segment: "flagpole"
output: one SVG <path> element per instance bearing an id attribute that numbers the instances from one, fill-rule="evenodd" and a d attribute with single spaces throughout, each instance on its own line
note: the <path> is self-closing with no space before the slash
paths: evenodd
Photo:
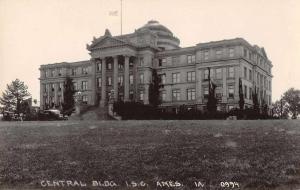
<path id="1" fill-rule="evenodd" d="M 120 17 L 121 21 L 121 36 L 122 34 L 122 0 L 120 0 L 121 2 L 121 11 L 120 11 L 121 13 Z"/>

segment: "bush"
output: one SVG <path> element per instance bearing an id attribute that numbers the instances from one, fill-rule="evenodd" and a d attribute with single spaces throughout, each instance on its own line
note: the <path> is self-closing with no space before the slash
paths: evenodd
<path id="1" fill-rule="evenodd" d="M 132 119 L 141 120 L 158 119 L 158 110 L 152 106 L 143 104 L 138 102 L 115 102 L 113 105 L 113 111 L 115 112 L 123 118 L 121 119 L 128 120 Z"/>

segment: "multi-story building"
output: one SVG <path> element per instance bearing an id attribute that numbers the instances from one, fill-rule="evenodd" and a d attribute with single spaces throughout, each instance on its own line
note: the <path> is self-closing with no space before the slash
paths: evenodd
<path id="1" fill-rule="evenodd" d="M 195 46 L 182 48 L 179 46 L 180 42 L 169 29 L 155 21 L 150 21 L 145 25 L 132 33 L 113 37 L 107 29 L 104 35 L 95 39 L 86 47 L 90 52 L 91 60 L 70 63 L 64 62 L 45 65 L 40 66 L 40 83 L 41 87 L 40 94 L 41 108 L 60 106 L 63 100 L 64 82 L 67 77 L 72 77 L 75 90 L 81 92 L 82 101 L 87 104 L 105 106 L 112 95 L 114 100 L 133 101 L 140 101 L 145 104 L 149 104 L 149 86 L 154 68 L 160 76 L 164 87 L 160 89 L 162 102 L 160 106 L 162 109 L 174 111 L 183 104 L 191 108 L 205 110 L 208 93 L 208 68 L 210 68 L 211 77 L 216 85 L 216 96 L 218 100 L 218 110 L 227 111 L 238 106 L 239 96 L 239 81 L 241 77 L 245 102 L 245 107 L 252 107 L 252 93 L 256 90 L 260 102 L 270 105 L 272 94 L 272 63 L 268 58 L 264 49 L 254 45 L 250 45 L 246 40 L 239 38 L 203 43 L 199 43 Z"/>

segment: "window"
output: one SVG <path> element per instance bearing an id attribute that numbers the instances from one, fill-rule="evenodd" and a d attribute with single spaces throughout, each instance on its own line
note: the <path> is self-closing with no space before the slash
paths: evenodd
<path id="1" fill-rule="evenodd" d="M 75 91 L 78 90 L 77 82 L 73 82 L 73 87 Z"/>
<path id="2" fill-rule="evenodd" d="M 107 77 L 107 85 L 110 86 L 112 85 L 112 77 Z"/>
<path id="3" fill-rule="evenodd" d="M 45 83 L 43 86 L 43 92 L 47 92 L 47 87 Z"/>
<path id="4" fill-rule="evenodd" d="M 204 69 L 204 79 L 207 80 L 208 79 L 209 71 L 207 68 L 205 71 Z"/>
<path id="5" fill-rule="evenodd" d="M 54 91 L 54 83 L 52 83 L 51 86 L 51 90 Z"/>
<path id="6" fill-rule="evenodd" d="M 55 76 L 55 70 L 53 68 L 51 71 L 51 77 Z"/>
<path id="7" fill-rule="evenodd" d="M 177 60 L 178 62 L 177 58 L 178 57 L 172 57 L 172 64 L 177 64 Z"/>
<path id="8" fill-rule="evenodd" d="M 140 66 L 144 66 L 144 58 L 142 56 L 140 59 Z"/>
<path id="9" fill-rule="evenodd" d="M 195 100 L 195 95 L 196 91 L 193 87 L 193 89 L 187 89 L 187 100 Z"/>
<path id="10" fill-rule="evenodd" d="M 82 90 L 87 90 L 87 81 L 82 81 Z"/>
<path id="11" fill-rule="evenodd" d="M 102 79 L 101 78 L 97 78 L 97 85 L 99 89 L 102 85 Z"/>
<path id="12" fill-rule="evenodd" d="M 60 106 L 63 100 L 61 95 L 58 95 L 58 103 Z"/>
<path id="13" fill-rule="evenodd" d="M 167 75 L 164 74 L 160 75 L 161 79 L 161 84 L 165 84 L 166 82 L 166 76 Z"/>
<path id="14" fill-rule="evenodd" d="M 172 93 L 172 97 L 173 101 L 179 101 L 180 99 L 180 90 L 176 89 L 178 90 L 173 90 Z"/>
<path id="15" fill-rule="evenodd" d="M 161 101 L 166 101 L 166 91 L 161 91 Z"/>
<path id="16" fill-rule="evenodd" d="M 97 70 L 98 72 L 102 70 L 102 63 L 99 61 L 96 62 L 97 68 Z"/>
<path id="17" fill-rule="evenodd" d="M 82 101 L 85 105 L 86 103 L 87 105 L 88 99 L 87 95 L 83 95 L 82 97 Z"/>
<path id="18" fill-rule="evenodd" d="M 269 89 L 271 92 L 271 81 L 269 81 Z"/>
<path id="19" fill-rule="evenodd" d="M 252 78 L 252 70 L 249 69 L 249 79 L 251 82 Z"/>
<path id="20" fill-rule="evenodd" d="M 195 71 L 190 71 L 192 72 L 187 72 L 187 81 L 190 82 L 194 82 L 195 80 Z"/>
<path id="21" fill-rule="evenodd" d="M 140 83 L 144 83 L 144 74 L 143 73 L 139 75 Z"/>
<path id="22" fill-rule="evenodd" d="M 208 60 L 209 58 L 209 51 L 205 51 L 204 54 L 204 60 Z"/>
<path id="23" fill-rule="evenodd" d="M 139 98 L 142 102 L 144 99 L 144 92 L 141 90 L 139 94 Z"/>
<path id="24" fill-rule="evenodd" d="M 222 87 L 216 87 L 216 97 L 217 99 L 221 99 L 222 97 Z"/>
<path id="25" fill-rule="evenodd" d="M 123 69 L 124 67 L 123 63 L 118 63 L 118 69 Z"/>
<path id="26" fill-rule="evenodd" d="M 71 71 L 72 76 L 75 76 L 76 74 L 76 68 L 72 68 Z"/>
<path id="27" fill-rule="evenodd" d="M 244 48 L 244 57 L 247 57 L 248 51 L 247 53 L 247 49 Z"/>
<path id="28" fill-rule="evenodd" d="M 262 66 L 263 62 L 262 58 L 260 58 L 260 60 L 259 65 Z"/>
<path id="29" fill-rule="evenodd" d="M 229 48 L 229 57 L 234 57 L 234 49 L 233 48 Z"/>
<path id="30" fill-rule="evenodd" d="M 57 90 L 61 91 L 63 88 L 64 83 L 59 83 L 59 89 Z"/>
<path id="31" fill-rule="evenodd" d="M 195 55 L 188 55 L 187 58 L 188 65 L 189 64 L 195 63 Z"/>
<path id="32" fill-rule="evenodd" d="M 86 74 L 84 75 L 88 74 L 88 68 L 87 67 L 83 67 L 82 70 L 82 74 Z"/>
<path id="33" fill-rule="evenodd" d="M 123 76 L 118 76 L 118 84 L 119 86 L 123 86 Z"/>
<path id="34" fill-rule="evenodd" d="M 229 72 L 228 77 L 230 78 L 234 78 L 234 67 L 229 67 Z"/>
<path id="35" fill-rule="evenodd" d="M 209 94 L 209 88 L 208 87 L 204 87 L 204 98 L 208 98 Z"/>
<path id="36" fill-rule="evenodd" d="M 62 69 L 60 68 L 58 68 L 58 76 L 61 76 L 62 74 Z"/>
<path id="37" fill-rule="evenodd" d="M 134 92 L 131 90 L 130 89 L 129 95 L 129 99 L 132 100 L 134 99 Z"/>
<path id="38" fill-rule="evenodd" d="M 234 86 L 228 86 L 228 92 L 229 98 L 234 98 Z"/>
<path id="39" fill-rule="evenodd" d="M 162 58 L 162 66 L 166 65 L 167 61 L 166 58 Z"/>
<path id="40" fill-rule="evenodd" d="M 247 79 L 247 69 L 248 68 L 244 67 L 244 78 Z"/>
<path id="41" fill-rule="evenodd" d="M 80 67 L 78 67 L 76 72 L 79 74 L 82 72 L 82 68 Z"/>
<path id="42" fill-rule="evenodd" d="M 221 58 L 222 56 L 222 51 L 223 50 L 220 49 L 216 50 L 216 56 L 217 58 Z"/>
<path id="43" fill-rule="evenodd" d="M 221 68 L 217 68 L 216 71 L 216 79 L 222 79 L 222 69 Z"/>
<path id="44" fill-rule="evenodd" d="M 251 101 L 252 97 L 252 89 L 253 88 L 249 87 L 249 98 Z"/>
<path id="45" fill-rule="evenodd" d="M 112 63 L 108 63 L 107 65 L 107 69 L 110 70 L 112 69 Z"/>
<path id="46" fill-rule="evenodd" d="M 133 83 L 133 75 L 131 73 L 129 76 L 129 82 L 131 86 Z"/>
<path id="47" fill-rule="evenodd" d="M 175 83 L 179 83 L 180 81 L 180 73 L 173 73 L 172 76 L 172 82 Z"/>
<path id="48" fill-rule="evenodd" d="M 48 77 L 49 77 L 49 73 L 47 69 L 45 72 L 45 76 Z"/>
<path id="49" fill-rule="evenodd" d="M 246 100 L 248 98 L 247 93 L 247 87 L 248 86 L 244 85 L 244 96 Z"/>
<path id="50" fill-rule="evenodd" d="M 263 86 L 263 75 L 260 75 L 260 85 Z"/>

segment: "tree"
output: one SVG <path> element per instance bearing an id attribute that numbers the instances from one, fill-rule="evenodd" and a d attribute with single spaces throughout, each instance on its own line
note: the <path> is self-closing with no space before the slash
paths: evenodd
<path id="1" fill-rule="evenodd" d="M 4 110 L 7 111 L 12 111 L 18 114 L 22 113 L 22 104 L 25 99 L 31 95 L 28 91 L 28 87 L 23 82 L 18 79 L 15 79 L 11 84 L 7 85 L 7 89 L 2 93 L 2 97 L 0 99 L 0 105 L 1 103 L 4 107 Z"/>
<path id="2" fill-rule="evenodd" d="M 64 86 L 64 98 L 62 106 L 63 110 L 63 113 L 67 115 L 71 115 L 72 112 L 75 104 L 74 95 L 76 91 L 74 89 L 73 83 L 71 78 L 69 77 L 67 77 Z"/>
<path id="3" fill-rule="evenodd" d="M 275 101 L 272 105 L 272 110 L 274 118 L 275 117 L 283 119 L 287 119 L 288 117 L 289 112 L 287 103 L 281 98 L 281 100 L 279 100 Z"/>
<path id="4" fill-rule="evenodd" d="M 257 116 L 259 115 L 259 109 L 260 105 L 259 104 L 257 90 L 256 86 L 253 88 L 255 88 L 252 94 L 253 108 L 254 111 Z"/>
<path id="5" fill-rule="evenodd" d="M 157 107 L 160 103 L 161 105 L 160 93 L 159 89 L 163 87 L 163 85 L 161 83 L 161 78 L 157 73 L 156 69 L 153 69 L 152 72 L 152 80 L 149 86 L 149 104 L 153 106 L 153 107 Z"/>
<path id="6" fill-rule="evenodd" d="M 283 94 L 283 99 L 287 104 L 287 108 L 289 112 L 292 116 L 292 119 L 296 119 L 300 112 L 300 90 L 297 90 L 293 88 L 291 88 Z"/>
<path id="7" fill-rule="evenodd" d="M 239 104 L 240 110 L 243 110 L 244 108 L 244 103 L 245 105 L 243 90 L 242 85 L 242 81 L 240 77 L 239 80 Z"/>
<path id="8" fill-rule="evenodd" d="M 215 92 L 216 86 L 213 82 L 210 75 L 210 68 L 208 68 L 208 72 L 209 88 L 209 93 L 208 97 L 207 108 L 209 113 L 215 113 L 217 108 L 217 100 L 215 96 Z"/>

